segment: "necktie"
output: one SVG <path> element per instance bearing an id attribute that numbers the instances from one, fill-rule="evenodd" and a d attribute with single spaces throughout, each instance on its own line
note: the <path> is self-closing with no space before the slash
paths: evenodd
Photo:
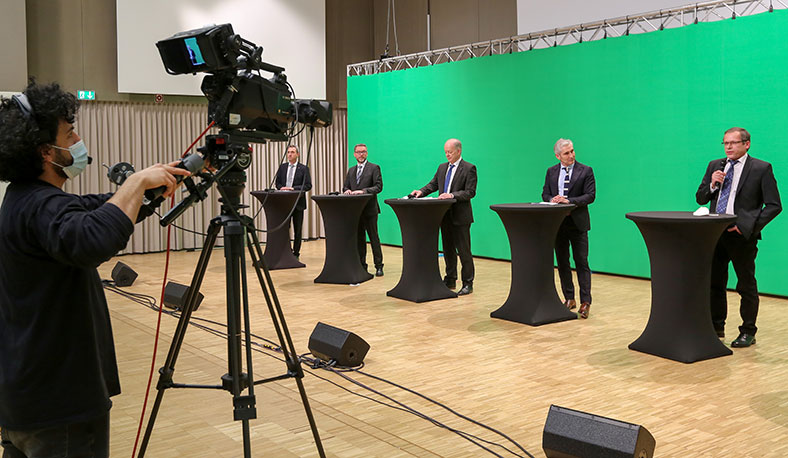
<path id="1" fill-rule="evenodd" d="M 449 191 L 449 186 L 451 181 L 452 173 L 454 166 L 454 164 L 450 164 L 446 175 L 443 191 L 444 193 L 448 193 Z"/>
<path id="2" fill-rule="evenodd" d="M 565 197 L 569 195 L 568 194 L 570 179 L 569 168 L 567 167 L 563 167 L 565 174 L 561 196 Z"/>
<path id="3" fill-rule="evenodd" d="M 287 184 L 286 182 L 287 187 L 292 187 L 293 185 L 295 170 L 296 167 L 295 164 L 291 164 L 288 169 L 287 180 Z"/>
<path id="4" fill-rule="evenodd" d="M 356 181 L 358 185 L 360 178 L 360 177 L 363 172 L 363 167 L 361 166 L 357 166 Z"/>
<path id="5" fill-rule="evenodd" d="M 738 159 L 733 161 L 729 161 L 730 165 L 724 179 L 718 200 L 716 210 L 717 214 L 722 214 L 726 213 L 729 198 L 731 191 L 734 174 L 734 166 L 738 163 Z"/>

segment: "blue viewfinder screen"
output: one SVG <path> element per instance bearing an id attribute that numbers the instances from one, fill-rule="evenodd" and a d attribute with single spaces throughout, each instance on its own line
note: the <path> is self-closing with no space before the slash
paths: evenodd
<path id="1" fill-rule="evenodd" d="M 196 39 L 197 38 L 187 38 L 184 40 L 189 56 L 192 65 L 196 66 L 205 64 L 201 51 Z"/>

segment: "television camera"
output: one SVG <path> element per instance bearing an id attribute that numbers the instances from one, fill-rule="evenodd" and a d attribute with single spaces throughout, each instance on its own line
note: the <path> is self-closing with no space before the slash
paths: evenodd
<path id="1" fill-rule="evenodd" d="M 190 195 L 160 219 L 162 227 L 168 225 L 196 201 L 203 200 L 213 181 L 217 180 L 237 198 L 242 191 L 246 179 L 244 170 L 251 164 L 251 150 L 249 143 L 264 143 L 268 141 L 284 141 L 295 136 L 295 124 L 300 123 L 311 128 L 329 126 L 332 122 L 332 105 L 329 101 L 308 99 L 294 99 L 294 92 L 284 73 L 284 68 L 264 62 L 262 58 L 263 48 L 235 34 L 231 24 L 221 24 L 178 33 L 156 43 L 167 73 L 173 75 L 207 73 L 200 87 L 208 101 L 208 119 L 221 130 L 219 134 L 206 136 L 206 145 L 197 149 L 205 161 L 216 173 L 199 173 L 190 167 L 204 166 L 199 160 L 187 161 L 183 166 L 202 178 L 202 183 L 194 184 L 190 177 L 184 180 Z M 157 192 L 148 196 L 152 204 L 158 205 L 157 196 Z M 261 71 L 273 73 L 268 80 L 260 75 Z"/>

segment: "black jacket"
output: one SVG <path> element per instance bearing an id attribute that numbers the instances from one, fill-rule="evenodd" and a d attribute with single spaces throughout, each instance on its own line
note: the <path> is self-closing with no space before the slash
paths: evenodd
<path id="1" fill-rule="evenodd" d="M 377 198 L 377 194 L 381 192 L 383 187 L 382 177 L 380 167 L 376 164 L 371 163 L 367 161 L 363 168 L 362 174 L 358 181 L 356 181 L 357 165 L 348 170 L 343 186 L 343 192 L 347 190 L 361 190 L 373 196 L 369 201 L 363 210 L 362 215 L 368 217 L 380 213 L 380 210 Z"/>
<path id="2" fill-rule="evenodd" d="M 440 164 L 436 173 L 432 180 L 421 189 L 422 195 L 425 196 L 437 190 L 440 193 L 449 192 L 453 194 L 456 201 L 447 212 L 446 217 L 451 218 L 452 223 L 456 225 L 461 225 L 473 223 L 473 217 L 472 208 L 470 200 L 475 196 L 477 183 L 477 173 L 476 166 L 462 159 L 454 172 L 454 177 L 452 181 L 450 190 L 447 191 L 443 189 L 448 168 L 448 161 Z"/>
<path id="3" fill-rule="evenodd" d="M 764 226 L 778 215 L 781 211 L 781 202 L 775 177 L 770 163 L 748 156 L 740 177 L 734 203 L 734 213 L 738 216 L 736 224 L 745 238 L 755 237 L 760 238 L 760 233 Z M 709 203 L 713 213 L 715 211 L 719 194 L 719 187 L 713 193 L 710 189 L 711 175 L 720 168 L 720 158 L 709 163 L 705 174 L 696 194 L 697 203 L 701 205 Z"/>
<path id="4" fill-rule="evenodd" d="M 308 167 L 300 163 L 297 163 L 295 174 L 294 173 L 293 186 L 294 190 L 299 191 L 303 190 L 304 192 L 299 198 L 295 210 L 305 210 L 307 205 L 306 200 L 306 193 L 312 189 L 311 175 Z M 278 190 L 286 186 L 289 162 L 281 164 L 276 174 L 275 185 Z"/>
<path id="5" fill-rule="evenodd" d="M 588 205 L 594 202 L 596 190 L 595 179 L 592 168 L 581 163 L 575 162 L 570 180 L 569 189 L 567 198 L 569 202 L 577 206 L 569 215 L 579 230 L 584 231 L 590 230 L 590 218 L 588 209 Z M 558 189 L 558 180 L 561 167 L 560 163 L 548 168 L 543 188 L 542 197 L 543 201 L 548 202 L 555 196 L 559 194 Z"/>

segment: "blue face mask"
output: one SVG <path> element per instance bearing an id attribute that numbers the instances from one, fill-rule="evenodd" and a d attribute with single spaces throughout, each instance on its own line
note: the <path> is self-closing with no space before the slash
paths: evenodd
<path id="1" fill-rule="evenodd" d="M 69 151 L 73 159 L 73 164 L 66 166 L 50 161 L 53 164 L 61 167 L 68 177 L 72 179 L 74 178 L 84 171 L 89 163 L 88 152 L 83 140 L 82 140 L 72 145 L 68 148 L 64 148 L 54 145 L 49 145 L 55 148 L 62 150 Z"/>

